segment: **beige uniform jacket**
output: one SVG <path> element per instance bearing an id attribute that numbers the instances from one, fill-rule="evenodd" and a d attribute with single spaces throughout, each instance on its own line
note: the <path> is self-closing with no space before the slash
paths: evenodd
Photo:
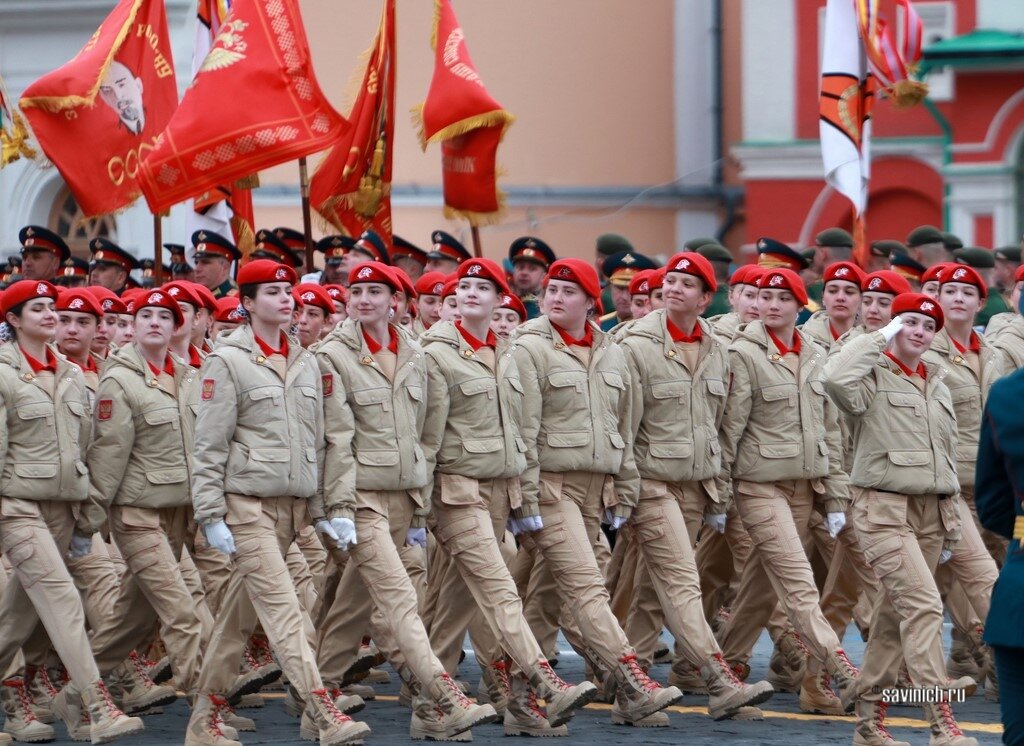
<path id="1" fill-rule="evenodd" d="M 426 357 L 428 376 L 427 412 L 422 439 L 428 472 L 464 476 L 479 480 L 518 477 L 526 468 L 526 444 L 520 433 L 524 392 L 517 365 L 507 341 L 499 339 L 495 350 L 496 368 L 495 372 L 478 356 L 451 322 L 439 322 L 426 331 L 421 339 Z"/>
<path id="2" fill-rule="evenodd" d="M 721 470 L 721 449 L 719 431 L 724 411 L 729 377 L 726 345 L 712 333 L 711 323 L 703 319 L 697 319 L 702 335 L 697 367 L 692 373 L 684 364 L 666 327 L 666 312 L 659 309 L 633 324 L 620 342 L 630 366 L 635 463 L 641 478 L 670 482 L 708 482 L 709 489 Z"/>
<path id="3" fill-rule="evenodd" d="M 1007 312 L 993 316 L 986 328 L 985 339 L 990 346 L 1002 353 L 1004 360 L 1004 368 L 1006 375 L 1024 367 L 1024 317 L 1015 313 Z"/>
<path id="4" fill-rule="evenodd" d="M 825 367 L 826 388 L 833 400 L 852 419 L 854 442 L 853 464 L 850 480 L 854 486 L 912 495 L 935 493 L 949 495 L 959 494 L 955 457 L 957 441 L 956 421 L 950 392 L 943 380 L 945 372 L 941 366 L 928 363 L 926 384 L 923 392 L 903 374 L 899 366 L 882 354 L 887 345 L 881 332 L 872 332 L 853 339 L 830 357 Z"/>
<path id="5" fill-rule="evenodd" d="M 222 337 L 199 371 L 200 389 L 193 454 L 192 495 L 196 521 L 202 524 L 221 519 L 226 513 L 225 493 L 264 498 L 288 497 L 312 498 L 318 487 L 318 459 L 323 453 L 323 412 L 320 403 L 320 377 L 314 357 L 290 336 L 285 380 L 281 379 L 271 363 L 266 360 L 249 325 L 245 323 Z"/>
<path id="6" fill-rule="evenodd" d="M 585 472 L 614 475 L 614 503 L 617 514 L 627 516 L 636 504 L 639 488 L 639 478 L 634 461 L 631 438 L 631 381 L 624 351 L 605 333 L 594 327 L 589 363 L 585 365 L 567 346 L 545 316 L 519 326 L 513 336 L 513 351 L 525 393 L 522 432 L 527 445 L 527 467 L 521 479 L 524 504 L 538 501 L 540 472 Z"/>
<path id="7" fill-rule="evenodd" d="M 349 318 L 321 341 L 316 353 L 324 392 L 322 409 L 325 419 L 326 449 L 322 479 L 323 505 L 315 500 L 310 510 L 314 518 L 353 517 L 357 502 L 357 491 L 408 490 L 419 507 L 415 514 L 414 525 L 423 526 L 429 509 L 429 496 L 423 488 L 428 482 L 426 461 L 420 443 L 426 411 L 426 366 L 422 349 L 409 332 L 392 325 L 399 339 L 395 379 L 391 382 L 368 350 L 360 323 Z"/>
<path id="8" fill-rule="evenodd" d="M 841 440 L 836 408 L 825 392 L 823 377 L 825 351 L 800 330 L 802 344 L 799 356 L 799 376 L 795 376 L 779 356 L 761 321 L 754 321 L 740 328 L 729 348 L 729 361 L 732 380 L 722 424 L 723 478 L 763 483 L 791 480 L 811 480 L 816 497 L 827 513 L 844 511 L 849 499 L 848 477 L 842 470 Z"/>
<path id="9" fill-rule="evenodd" d="M 956 469 L 961 485 L 973 490 L 975 471 L 983 408 L 992 384 L 1003 375 L 1004 358 L 988 344 L 980 333 L 981 346 L 979 354 L 981 373 L 980 380 L 953 344 L 945 328 L 935 335 L 930 349 L 923 357 L 924 362 L 946 369 L 944 381 L 951 394 L 957 424 Z"/>
<path id="10" fill-rule="evenodd" d="M 98 388 L 92 439 L 88 453 L 90 468 L 90 492 L 93 500 L 106 508 L 112 503 L 154 509 L 191 505 L 190 468 L 192 455 L 198 371 L 174 356 L 174 388 L 166 388 L 160 377 L 154 376 L 135 344 L 123 346 L 109 357 Z M 98 531 L 99 525 L 90 527 Z"/>
<path id="11" fill-rule="evenodd" d="M 708 320 L 715 334 L 724 340 L 731 341 L 741 325 L 739 313 L 734 312 L 724 314 L 712 317 Z"/>
<path id="12" fill-rule="evenodd" d="M 87 396 L 81 370 L 52 348 L 57 361 L 53 397 L 41 386 L 16 342 L 0 345 L 0 456 L 2 463 L 0 474 L 0 493 L 3 497 L 42 501 L 84 502 L 88 497 L 88 472 L 85 456 L 91 433 L 91 418 L 87 406 Z M 85 503 L 82 510 L 91 516 L 97 513 L 97 506 Z M 85 528 L 88 520 L 81 522 L 82 535 L 92 535 Z"/>
<path id="13" fill-rule="evenodd" d="M 800 327 L 801 331 L 820 344 L 826 351 L 830 350 L 835 341 L 832 336 L 829 321 L 828 311 L 820 310 L 814 313 Z"/>

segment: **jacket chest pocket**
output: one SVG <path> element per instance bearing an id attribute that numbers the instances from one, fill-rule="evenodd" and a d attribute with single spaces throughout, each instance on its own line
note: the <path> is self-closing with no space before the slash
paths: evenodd
<path id="1" fill-rule="evenodd" d="M 312 423 L 315 417 L 318 404 L 318 399 L 316 389 L 310 386 L 296 386 L 295 390 L 297 394 L 296 400 L 302 416 L 305 421 Z"/>
<path id="2" fill-rule="evenodd" d="M 889 405 L 892 409 L 892 414 L 887 418 L 889 430 L 918 430 L 918 425 L 914 422 L 925 415 L 925 405 L 922 397 L 911 393 L 897 392 L 887 392 L 886 397 Z"/>
<path id="3" fill-rule="evenodd" d="M 971 386 L 967 386 L 950 389 L 953 407 L 956 414 L 958 429 L 963 432 L 965 428 L 975 425 L 980 421 L 981 411 L 981 394 L 978 388 Z"/>
<path id="4" fill-rule="evenodd" d="M 459 388 L 463 396 L 468 397 L 471 403 L 470 406 L 475 406 L 484 399 L 492 401 L 496 399 L 497 391 L 496 380 L 489 378 L 478 378 L 459 383 Z"/>
<path id="5" fill-rule="evenodd" d="M 371 417 L 379 413 L 392 411 L 393 405 L 392 391 L 382 388 L 353 391 L 351 400 L 356 410 L 364 416 Z"/>
<path id="6" fill-rule="evenodd" d="M 54 423 L 54 409 L 52 404 L 48 402 L 34 402 L 21 405 L 16 408 L 17 422 L 11 423 L 20 429 L 28 431 L 45 429 L 52 430 Z M 12 439 L 17 439 L 15 435 Z"/>
<path id="7" fill-rule="evenodd" d="M 147 426 L 155 428 L 170 428 L 176 430 L 180 429 L 180 417 L 177 409 L 172 407 L 162 407 L 153 409 L 145 410 L 142 415 Z"/>
<path id="8" fill-rule="evenodd" d="M 767 420 L 767 424 L 780 421 L 791 421 L 799 419 L 798 405 L 799 401 L 798 390 L 795 384 L 787 383 L 762 387 L 761 392 L 761 407 Z"/>
<path id="9" fill-rule="evenodd" d="M 675 421 L 679 419 L 681 409 L 688 410 L 691 393 L 691 383 L 682 379 L 673 381 L 661 381 L 650 384 L 650 393 L 649 406 L 645 407 L 644 418 L 652 422 Z"/>
<path id="10" fill-rule="evenodd" d="M 614 371 L 601 371 L 600 376 L 601 380 L 604 384 L 603 389 L 610 406 L 612 412 L 618 411 L 619 399 L 625 392 L 626 386 L 622 375 Z"/>
<path id="11" fill-rule="evenodd" d="M 588 408 L 588 381 L 586 371 L 559 371 L 551 373 L 548 377 L 547 397 L 546 405 L 559 414 L 568 416 L 573 410 L 578 409 Z"/>
<path id="12" fill-rule="evenodd" d="M 246 413 L 254 423 L 263 425 L 277 420 L 281 420 L 283 416 L 281 409 L 283 405 L 283 389 L 278 386 L 264 386 L 247 390 L 245 394 Z M 240 417 L 244 414 L 240 412 Z"/>

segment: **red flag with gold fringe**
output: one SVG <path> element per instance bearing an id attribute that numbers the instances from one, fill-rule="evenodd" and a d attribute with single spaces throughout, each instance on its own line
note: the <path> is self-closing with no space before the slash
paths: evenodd
<path id="1" fill-rule="evenodd" d="M 464 217 L 474 226 L 497 221 L 503 206 L 503 196 L 497 188 L 496 149 L 514 118 L 487 91 L 468 52 L 463 31 L 448 0 L 436 0 L 432 44 L 435 51 L 435 68 L 426 99 L 413 113 L 419 119 L 421 146 L 440 141 L 442 145 L 442 165 L 445 212 L 448 217 Z"/>
<path id="2" fill-rule="evenodd" d="M 297 0 L 236 0 L 201 68 L 153 150 L 142 161 L 140 184 L 152 211 L 156 212 L 224 184 L 228 184 L 280 163 L 314 153 L 333 144 L 349 125 L 329 104 L 316 81 Z"/>
<path id="3" fill-rule="evenodd" d="M 386 0 L 379 29 L 357 97 L 349 117 L 353 126 L 350 132 L 339 140 L 317 168 L 310 182 L 310 203 L 321 216 L 337 228 L 355 237 L 369 228 L 380 235 L 390 248 L 392 240 L 391 206 L 390 195 L 392 176 L 396 59 L 395 0 Z"/>
<path id="4" fill-rule="evenodd" d="M 140 162 L 150 150 L 177 106 L 177 88 L 163 0 L 121 0 L 77 55 L 66 64 L 29 85 L 19 103 L 43 151 L 60 172 L 87 217 L 114 212 L 132 203 L 141 194 L 138 179 Z"/>

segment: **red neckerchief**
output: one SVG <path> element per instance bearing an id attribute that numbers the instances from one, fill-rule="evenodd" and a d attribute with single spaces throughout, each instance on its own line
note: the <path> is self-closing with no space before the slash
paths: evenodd
<path id="1" fill-rule="evenodd" d="M 950 336 L 950 339 L 957 351 L 961 354 L 968 350 L 974 353 L 980 353 L 980 339 L 977 334 L 977 333 L 972 330 L 969 340 L 968 347 L 963 346 Z"/>
<path id="2" fill-rule="evenodd" d="M 95 360 L 91 355 L 87 355 L 86 366 L 83 372 L 90 372 L 99 373 Z"/>
<path id="3" fill-rule="evenodd" d="M 460 321 L 456 321 L 455 326 L 463 338 L 474 351 L 477 351 L 483 347 L 489 347 L 493 349 L 496 347 L 496 337 L 492 331 L 488 330 L 486 341 L 481 341 L 464 329 Z"/>
<path id="4" fill-rule="evenodd" d="M 200 355 L 200 350 L 194 345 L 190 344 L 189 349 L 189 365 L 194 368 L 199 369 L 202 364 L 202 359 Z M 285 356 L 287 356 L 287 347 L 285 347 Z"/>
<path id="5" fill-rule="evenodd" d="M 279 350 L 271 347 L 263 340 L 259 336 L 254 335 L 256 341 L 264 356 L 268 358 L 276 354 L 287 358 L 289 351 L 288 341 L 283 331 L 280 335 L 281 346 Z"/>
<path id="6" fill-rule="evenodd" d="M 828 323 L 828 328 L 829 332 L 833 339 L 833 341 L 837 341 L 840 335 L 837 333 L 832 324 L 830 320 Z"/>
<path id="7" fill-rule="evenodd" d="M 585 325 L 585 332 L 582 338 L 575 339 L 559 326 L 551 321 L 551 325 L 559 335 L 564 343 L 569 346 L 591 347 L 593 342 L 592 327 L 588 324 Z"/>
<path id="8" fill-rule="evenodd" d="M 702 341 L 702 332 L 699 322 L 695 322 L 692 336 L 688 335 L 673 324 L 666 314 L 666 328 L 673 342 L 678 343 L 698 343 Z"/>
<path id="9" fill-rule="evenodd" d="M 41 362 L 30 355 L 19 345 L 21 352 L 26 359 L 33 372 L 37 374 L 43 371 L 48 371 L 55 374 L 57 361 L 55 356 L 50 348 L 46 348 L 46 363 Z"/>
<path id="10" fill-rule="evenodd" d="M 163 370 L 162 371 L 147 360 L 147 364 L 154 376 L 159 376 L 162 372 L 174 377 L 174 368 L 173 361 L 169 354 L 165 358 Z"/>
<path id="11" fill-rule="evenodd" d="M 375 355 L 382 349 L 382 345 L 370 336 L 363 327 L 362 332 L 364 339 L 371 354 Z M 398 338 L 393 328 L 389 325 L 389 333 L 390 337 L 387 349 L 393 354 L 398 355 Z"/>
<path id="12" fill-rule="evenodd" d="M 801 349 L 801 339 L 798 332 L 794 329 L 793 338 L 794 342 L 792 347 L 787 348 L 769 328 L 765 327 L 769 337 L 775 345 L 780 355 L 784 356 L 790 352 L 799 356 Z"/>
<path id="13" fill-rule="evenodd" d="M 925 365 L 919 362 L 918 366 L 916 371 L 912 371 L 901 361 L 893 355 L 889 350 L 884 351 L 884 355 L 890 359 L 909 377 L 916 375 L 925 380 L 927 379 L 927 371 Z"/>

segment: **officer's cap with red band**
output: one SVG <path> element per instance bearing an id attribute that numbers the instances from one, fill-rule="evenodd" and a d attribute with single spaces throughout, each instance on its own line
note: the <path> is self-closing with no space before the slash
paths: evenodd
<path id="1" fill-rule="evenodd" d="M 891 310 L 893 316 L 905 313 L 916 313 L 924 315 L 933 319 L 936 325 L 936 331 L 941 330 L 944 324 L 944 313 L 939 303 L 931 297 L 921 293 L 906 292 L 897 295 L 893 302 Z"/>

